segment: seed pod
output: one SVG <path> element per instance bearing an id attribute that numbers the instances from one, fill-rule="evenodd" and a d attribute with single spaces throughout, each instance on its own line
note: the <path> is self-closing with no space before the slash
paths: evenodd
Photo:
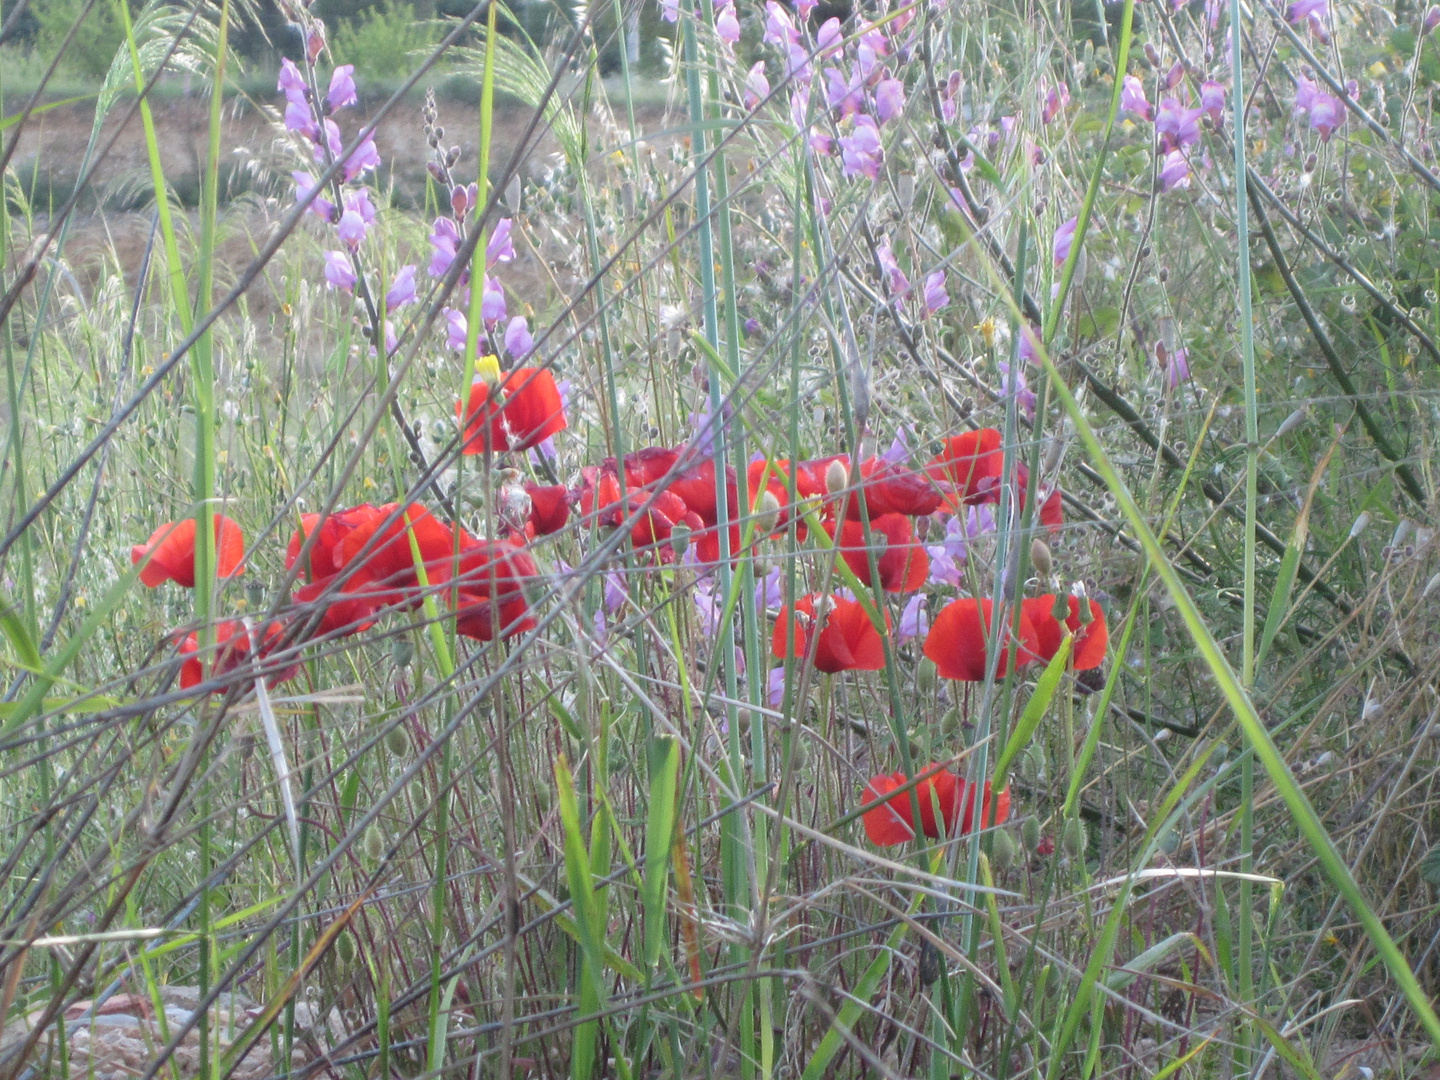
<path id="1" fill-rule="evenodd" d="M 363 845 L 364 856 L 373 861 L 379 861 L 385 853 L 386 839 L 384 833 L 377 824 L 372 824 L 364 834 Z"/>
<path id="2" fill-rule="evenodd" d="M 677 559 L 683 558 L 688 549 L 691 531 L 690 527 L 682 522 L 674 525 L 670 539 L 671 546 Z"/>
<path id="3" fill-rule="evenodd" d="M 943 716 L 941 722 L 941 728 L 943 733 L 948 737 L 952 737 L 958 733 L 960 729 L 960 716 L 958 707 L 952 707 Z"/>
<path id="4" fill-rule="evenodd" d="M 393 755 L 400 756 L 406 753 L 409 748 L 409 740 L 403 725 L 397 725 L 389 730 L 385 736 L 385 742 L 388 749 Z"/>
<path id="5" fill-rule="evenodd" d="M 827 491 L 831 494 L 838 494 L 846 490 L 850 483 L 850 474 L 848 468 L 844 462 L 838 459 L 831 462 L 826 473 L 826 483 Z"/>
<path id="6" fill-rule="evenodd" d="M 1039 846 L 1041 838 L 1040 822 L 1035 816 L 1029 816 L 1022 822 L 1022 842 L 1024 849 L 1028 852 L 1033 852 Z"/>
<path id="7" fill-rule="evenodd" d="M 1037 574 L 1043 578 L 1048 578 L 1052 571 L 1053 565 L 1051 552 L 1047 544 L 1038 537 L 1032 541 L 1030 551 L 1031 561 Z"/>
<path id="8" fill-rule="evenodd" d="M 998 869 L 1005 869 L 1013 863 L 1016 853 L 1015 844 L 1008 831 L 1001 829 L 994 832 L 991 862 Z"/>
<path id="9" fill-rule="evenodd" d="M 1165 829 L 1158 838 L 1158 845 L 1165 854 L 1172 855 L 1179 849 L 1181 841 L 1178 831 L 1172 827 Z"/>
<path id="10" fill-rule="evenodd" d="M 248 609 L 255 610 L 263 607 L 266 595 L 266 588 L 263 581 L 253 580 L 246 584 L 245 595 Z"/>
<path id="11" fill-rule="evenodd" d="M 1088 834 L 1082 822 L 1077 818 L 1073 818 L 1065 823 L 1062 842 L 1066 854 L 1072 858 L 1080 858 L 1085 854 L 1088 843 Z"/>

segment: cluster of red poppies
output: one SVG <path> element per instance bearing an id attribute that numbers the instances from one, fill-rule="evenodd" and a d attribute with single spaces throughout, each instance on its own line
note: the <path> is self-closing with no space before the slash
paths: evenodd
<path id="1" fill-rule="evenodd" d="M 418 504 L 365 504 L 324 515 L 306 513 L 287 547 L 286 567 L 303 575 L 293 612 L 256 628 L 248 619 L 217 623 L 213 678 L 305 640 L 362 632 L 385 610 L 414 610 L 429 592 L 455 617 L 458 634 L 485 642 L 534 628 L 527 587 L 539 575 L 528 542 L 566 527 L 575 508 L 587 525 L 628 529 L 632 550 L 642 563 L 712 565 L 722 559 L 721 522 L 727 522 L 729 554 L 794 528 L 802 541 L 817 521 L 861 584 L 877 583 L 888 593 L 913 593 L 927 581 L 931 561 L 913 526 L 914 519 L 1000 501 L 1003 468 L 1002 433 L 989 427 L 949 438 L 924 469 L 910 469 L 897 455 L 869 457 L 854 465 L 846 454 L 798 462 L 759 458 L 718 485 L 714 458 L 700 447 L 647 448 L 582 469 L 577 488 L 522 481 L 514 471 L 500 471 L 496 517 L 504 539 L 479 540 Z M 924 637 L 923 650 L 943 679 L 974 682 L 1055 657 L 1067 632 L 1073 639 L 1072 667 L 1080 671 L 1101 665 L 1108 644 L 1104 613 L 1089 599 L 1049 594 L 1029 599 L 997 622 L 990 599 L 956 598 L 937 613 Z M 567 426 L 560 392 L 548 371 L 527 368 L 477 379 L 463 411 L 463 452 L 473 454 L 534 448 Z M 884 667 L 883 633 L 860 602 L 843 591 L 804 595 L 780 610 L 772 638 L 773 657 L 810 659 L 821 673 Z M 876 844 L 900 843 L 918 834 L 911 807 L 919 805 L 918 831 L 935 838 L 970 826 L 976 793 L 950 771 L 931 767 L 911 793 L 904 773 L 873 777 L 865 794 L 867 833 Z M 195 585 L 194 519 L 163 525 L 131 553 L 145 585 Z M 238 524 L 218 513 L 215 517 L 216 576 L 228 578 L 244 570 L 244 542 Z M 195 633 L 180 642 L 182 687 L 196 686 L 204 676 Z M 1054 489 L 1037 499 L 1039 521 L 1053 530 L 1061 524 L 1059 491 Z M 987 786 L 983 810 L 986 825 L 1006 820 L 1009 793 L 992 800 Z M 1029 474 L 1016 463 L 1015 494 L 1023 502 Z M 290 677 L 295 667 L 265 672 L 272 683 Z"/>

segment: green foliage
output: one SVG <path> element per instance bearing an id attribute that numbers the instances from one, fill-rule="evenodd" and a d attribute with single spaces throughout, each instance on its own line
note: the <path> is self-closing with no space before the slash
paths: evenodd
<path id="1" fill-rule="evenodd" d="M 112 0 L 97 0 L 77 30 L 61 61 L 61 69 L 71 74 L 91 78 L 101 78 L 108 72 L 117 51 L 126 40 L 123 22 Z M 34 53 L 48 59 L 57 53 L 86 6 L 86 0 L 48 0 L 31 6 L 37 21 L 34 43 Z M 128 0 L 132 15 L 142 7 L 133 0 Z"/>
<path id="2" fill-rule="evenodd" d="M 381 0 L 353 19 L 339 24 L 332 46 L 337 62 L 354 64 L 359 77 L 390 79 L 403 75 L 414 68 L 416 61 L 411 54 L 435 43 L 440 37 L 439 27 L 420 17 L 412 4 L 391 0 Z"/>

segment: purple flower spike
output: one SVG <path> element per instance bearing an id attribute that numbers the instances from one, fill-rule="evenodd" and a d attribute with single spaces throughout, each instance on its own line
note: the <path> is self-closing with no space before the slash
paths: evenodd
<path id="1" fill-rule="evenodd" d="M 917 593 L 906 605 L 902 612 L 897 629 L 897 643 L 902 645 L 924 636 L 928 633 L 930 620 L 926 608 L 926 596 L 922 593 Z"/>
<path id="2" fill-rule="evenodd" d="M 854 133 L 839 140 L 842 153 L 843 174 L 845 178 L 862 175 L 873 181 L 878 178 L 879 171 L 884 158 L 884 154 L 877 126 L 873 118 L 863 115 L 855 117 Z"/>
<path id="3" fill-rule="evenodd" d="M 828 66 L 824 71 L 826 86 L 826 102 L 828 107 L 839 111 L 841 119 L 859 114 L 864 104 L 863 91 L 863 82 L 856 71 L 848 81 L 840 69 Z"/>
<path id="4" fill-rule="evenodd" d="M 499 221 L 487 244 L 486 251 L 486 257 L 487 267 L 493 267 L 498 263 L 508 262 L 514 259 L 515 251 L 511 234 L 512 226 L 512 219 L 504 218 Z"/>
<path id="5" fill-rule="evenodd" d="M 1070 255 L 1078 222 L 1078 214 L 1070 218 L 1057 228 L 1053 240 L 1053 262 L 1056 267 L 1063 266 Z"/>
<path id="6" fill-rule="evenodd" d="M 1126 75 L 1123 80 L 1121 100 L 1121 107 L 1141 120 L 1149 121 L 1152 117 L 1151 107 L 1146 98 L 1143 86 L 1137 77 L 1130 75 Z"/>
<path id="7" fill-rule="evenodd" d="M 500 322 L 506 320 L 506 300 L 503 288 L 498 281 L 487 275 L 484 281 L 482 299 L 482 317 L 488 328 L 492 328 Z"/>
<path id="8" fill-rule="evenodd" d="M 1161 138 L 1161 149 L 1167 151 L 1186 148 L 1199 141 L 1200 136 L 1198 120 L 1205 110 L 1185 108 L 1173 98 L 1165 98 L 1161 102 L 1156 119 L 1156 128 Z"/>
<path id="9" fill-rule="evenodd" d="M 528 327 L 528 322 L 524 316 L 516 316 L 509 321 L 504 336 L 504 343 L 507 354 L 517 360 L 525 358 L 534 349 L 534 341 Z"/>
<path id="10" fill-rule="evenodd" d="M 1190 172 L 1188 163 L 1182 150 L 1176 149 L 1166 154 L 1159 175 L 1162 192 L 1168 192 L 1177 188 L 1182 189 L 1188 188 L 1190 184 Z"/>
<path id="11" fill-rule="evenodd" d="M 764 99 L 770 94 L 771 88 L 765 73 L 766 63 L 762 60 L 756 62 L 748 71 L 744 101 L 745 107 L 752 110 Z"/>
<path id="12" fill-rule="evenodd" d="M 324 274 L 329 288 L 338 289 L 348 293 L 352 291 L 357 279 L 350 262 L 349 257 L 344 251 L 328 250 L 323 253 L 325 264 Z"/>
<path id="13" fill-rule="evenodd" d="M 1051 87 L 1047 92 L 1042 113 L 1042 122 L 1049 125 L 1071 102 L 1067 84 L 1061 81 L 1056 87 Z"/>
<path id="14" fill-rule="evenodd" d="M 386 295 L 386 309 L 393 311 L 415 302 L 417 295 L 415 277 L 417 267 L 413 264 L 406 264 L 398 270 Z"/>
<path id="15" fill-rule="evenodd" d="M 888 239 L 881 241 L 876 250 L 876 255 L 881 271 L 885 275 L 891 295 L 896 298 L 902 297 L 909 291 L 910 283 L 900 267 L 892 251 Z"/>
<path id="16" fill-rule="evenodd" d="M 335 223 L 337 216 L 337 209 L 334 203 L 318 195 L 310 204 L 309 210 L 328 223 Z M 314 177 L 302 171 L 293 171 L 291 174 L 297 186 L 296 201 L 300 202 L 307 198 L 316 185 Z"/>
<path id="17" fill-rule="evenodd" d="M 875 94 L 876 114 L 881 124 L 887 123 L 900 115 L 903 111 L 906 99 L 903 84 L 898 78 L 883 79 L 876 87 Z"/>
<path id="18" fill-rule="evenodd" d="M 1328 142 L 1334 130 L 1344 123 L 1344 107 L 1338 99 L 1327 93 L 1322 92 L 1315 95 L 1310 108 L 1310 127 L 1319 132 L 1322 142 Z"/>
<path id="19" fill-rule="evenodd" d="M 326 98 L 326 103 L 331 112 L 357 103 L 356 85 L 353 77 L 354 65 L 347 64 L 335 68 L 332 74 Z"/>

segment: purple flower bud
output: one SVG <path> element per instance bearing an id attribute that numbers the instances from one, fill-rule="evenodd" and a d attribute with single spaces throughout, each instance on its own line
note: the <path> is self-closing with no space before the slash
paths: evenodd
<path id="1" fill-rule="evenodd" d="M 853 134 L 839 139 L 842 154 L 843 176 L 847 179 L 861 174 L 871 180 L 877 179 L 884 155 L 878 129 L 873 118 L 864 115 L 856 116 Z"/>
<path id="2" fill-rule="evenodd" d="M 324 24 L 321 20 L 315 18 L 307 35 L 306 44 L 307 58 L 310 63 L 314 64 L 324 49 L 326 44 Z"/>
<path id="3" fill-rule="evenodd" d="M 760 333 L 762 329 L 760 322 L 754 316 L 746 319 L 743 325 L 744 333 L 748 336 L 753 336 Z"/>
<path id="4" fill-rule="evenodd" d="M 326 103 L 331 112 L 357 103 L 356 85 L 353 77 L 354 65 L 346 64 L 335 68 L 332 74 L 326 98 Z"/>
<path id="5" fill-rule="evenodd" d="M 1177 59 L 1167 73 L 1163 85 L 1163 89 L 1168 90 L 1172 89 L 1183 81 L 1185 71 L 1183 63 Z"/>
<path id="6" fill-rule="evenodd" d="M 1063 266 L 1070 255 L 1078 222 L 1078 214 L 1064 222 L 1056 231 L 1053 238 L 1053 262 L 1056 267 Z"/>
<path id="7" fill-rule="evenodd" d="M 887 123 L 902 113 L 905 103 L 905 94 L 902 81 L 895 78 L 883 79 L 875 88 L 875 106 L 876 116 L 882 124 Z"/>
<path id="8" fill-rule="evenodd" d="M 341 290 L 348 293 L 352 291 L 357 279 L 351 265 L 349 257 L 344 251 L 328 250 L 323 253 L 325 261 L 324 275 L 329 288 Z"/>
<path id="9" fill-rule="evenodd" d="M 482 317 L 487 327 L 492 328 L 506 318 L 506 300 L 503 288 L 498 281 L 487 275 L 483 283 L 482 304 Z"/>
<path id="10" fill-rule="evenodd" d="M 1176 149 L 1169 151 L 1165 156 L 1159 174 L 1162 192 L 1168 192 L 1177 188 L 1184 189 L 1190 187 L 1190 169 L 1182 150 Z"/>
<path id="11" fill-rule="evenodd" d="M 950 298 L 946 289 L 946 272 L 942 269 L 933 272 L 926 276 L 924 284 L 924 298 L 927 315 L 932 315 L 944 308 L 949 303 Z"/>
<path id="12" fill-rule="evenodd" d="M 1145 96 L 1143 85 L 1137 77 L 1127 74 L 1123 79 L 1121 101 L 1121 107 L 1142 120 L 1149 121 L 1152 117 L 1151 107 Z"/>
<path id="13" fill-rule="evenodd" d="M 901 269 L 891 249 L 890 242 L 886 239 L 880 242 L 875 251 L 880 268 L 886 279 L 892 297 L 899 298 L 909 291 L 910 285 L 908 279 Z"/>
<path id="14" fill-rule="evenodd" d="M 415 302 L 417 294 L 415 280 L 416 268 L 415 264 L 406 264 L 398 270 L 386 295 L 386 306 L 388 310 L 393 311 Z"/>
<path id="15" fill-rule="evenodd" d="M 464 185 L 455 185 L 450 192 L 450 203 L 453 216 L 457 219 L 462 219 L 468 209 L 468 195 Z"/>
<path id="16" fill-rule="evenodd" d="M 445 217 L 435 219 L 429 239 L 432 246 L 432 257 L 428 270 L 431 277 L 440 278 L 446 274 L 456 255 L 459 238 L 458 228 L 453 220 Z"/>
<path id="17" fill-rule="evenodd" d="M 526 357 L 534 348 L 534 341 L 528 327 L 528 322 L 524 316 L 516 316 L 509 321 L 504 334 L 504 343 L 507 354 L 517 361 Z"/>
<path id="18" fill-rule="evenodd" d="M 1203 111 L 1209 114 L 1212 121 L 1217 127 L 1221 124 L 1223 112 L 1225 106 L 1226 92 L 1225 87 L 1217 81 L 1207 80 L 1201 85 L 1201 103 Z"/>
<path id="19" fill-rule="evenodd" d="M 922 593 L 917 593 L 906 605 L 902 612 L 898 625 L 896 638 L 897 644 L 902 645 L 924 636 L 928 633 L 930 620 L 926 608 L 926 596 Z"/>
<path id="20" fill-rule="evenodd" d="M 808 22 L 815 8 L 818 4 L 819 0 L 797 0 L 796 7 L 797 12 L 802 22 Z"/>
<path id="21" fill-rule="evenodd" d="M 1422 36 L 1428 34 L 1435 29 L 1436 25 L 1440 25 L 1440 6 L 1432 5 L 1426 12 L 1422 24 L 1421 32 Z"/>

